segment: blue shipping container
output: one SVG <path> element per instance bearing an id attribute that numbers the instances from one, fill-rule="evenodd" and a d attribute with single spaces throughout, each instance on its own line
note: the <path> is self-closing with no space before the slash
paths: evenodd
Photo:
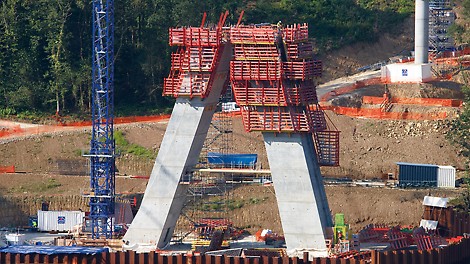
<path id="1" fill-rule="evenodd" d="M 439 166 L 430 164 L 418 164 L 398 162 L 397 164 L 399 167 L 398 183 L 399 187 L 437 187 L 438 179 L 438 174 Z"/>
<path id="2" fill-rule="evenodd" d="M 209 164 L 226 167 L 252 167 L 256 164 L 257 160 L 257 154 L 225 154 L 213 152 L 209 152 L 207 156 L 208 162 Z"/>

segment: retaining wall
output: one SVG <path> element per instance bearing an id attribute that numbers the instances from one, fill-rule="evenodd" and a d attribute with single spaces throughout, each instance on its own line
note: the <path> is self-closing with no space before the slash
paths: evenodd
<path id="1" fill-rule="evenodd" d="M 138 254 L 132 251 L 125 252 L 105 253 L 94 255 L 82 255 L 76 254 L 64 255 L 24 254 L 0 253 L 0 263 L 10 264 L 17 263 L 53 264 L 66 263 L 95 264 L 185 264 L 364 264 L 368 263 L 375 264 L 393 264 L 397 263 L 404 264 L 420 263 L 433 264 L 448 264 L 467 263 L 470 259 L 470 239 L 464 239 L 461 243 L 452 245 L 441 249 L 436 249 L 425 251 L 414 250 L 410 251 L 401 250 L 384 252 L 372 251 L 372 257 L 370 261 L 353 259 L 323 258 L 316 258 L 310 261 L 303 261 L 308 258 L 308 254 L 304 254 L 303 259 L 295 257 L 249 257 L 211 256 L 207 255 L 203 256 L 195 256 L 179 255 L 169 256 L 153 252 Z"/>

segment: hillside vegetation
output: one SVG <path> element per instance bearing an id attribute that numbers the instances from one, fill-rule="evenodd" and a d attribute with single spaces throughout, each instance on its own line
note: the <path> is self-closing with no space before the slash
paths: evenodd
<path id="1" fill-rule="evenodd" d="M 311 37 L 315 38 L 319 52 L 336 48 L 359 41 L 373 41 L 384 31 L 390 30 L 413 11 L 413 0 L 317 0 L 313 1 L 297 0 L 216 1 L 172 0 L 115 0 L 115 103 L 118 114 L 145 114 L 162 111 L 170 105 L 171 100 L 161 96 L 163 78 L 169 73 L 171 47 L 167 45 L 169 27 L 188 25 L 199 26 L 204 12 L 208 13 L 208 22 L 215 23 L 221 13 L 227 9 L 230 13 L 228 24 L 235 24 L 241 11 L 245 10 L 244 23 L 276 22 L 280 19 L 285 24 L 309 22 Z M 86 115 L 90 109 L 91 65 L 91 1 L 79 0 L 5 0 L 0 3 L 0 117 L 14 116 L 23 119 L 30 119 L 55 113 L 57 101 L 63 115 Z"/>

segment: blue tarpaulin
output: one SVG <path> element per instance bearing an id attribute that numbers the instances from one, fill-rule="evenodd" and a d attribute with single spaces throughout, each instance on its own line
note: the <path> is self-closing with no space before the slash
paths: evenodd
<path id="1" fill-rule="evenodd" d="M 257 161 L 257 154 L 226 154 L 213 152 L 209 152 L 207 156 L 208 162 L 210 164 L 229 167 L 233 166 L 242 167 L 251 167 L 255 165 Z"/>
<path id="2" fill-rule="evenodd" d="M 108 252 L 107 248 L 80 247 L 76 246 L 53 246 L 19 245 L 10 246 L 0 249 L 0 252 L 8 253 L 21 254 L 32 254 L 32 253 L 49 255 L 60 254 L 85 254 L 90 255 L 99 254 L 103 252 Z"/>

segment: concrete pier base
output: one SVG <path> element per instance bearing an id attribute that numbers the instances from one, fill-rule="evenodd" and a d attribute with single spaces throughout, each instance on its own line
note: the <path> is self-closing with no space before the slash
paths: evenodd
<path id="1" fill-rule="evenodd" d="M 327 251 L 325 240 L 325 235 L 333 225 L 321 174 L 317 159 L 312 135 L 307 133 L 279 133 L 263 132 L 264 140 L 276 195 L 281 220 L 287 247 L 287 252 L 293 255 L 297 251 L 309 251 L 316 256 L 327 256 Z"/>

